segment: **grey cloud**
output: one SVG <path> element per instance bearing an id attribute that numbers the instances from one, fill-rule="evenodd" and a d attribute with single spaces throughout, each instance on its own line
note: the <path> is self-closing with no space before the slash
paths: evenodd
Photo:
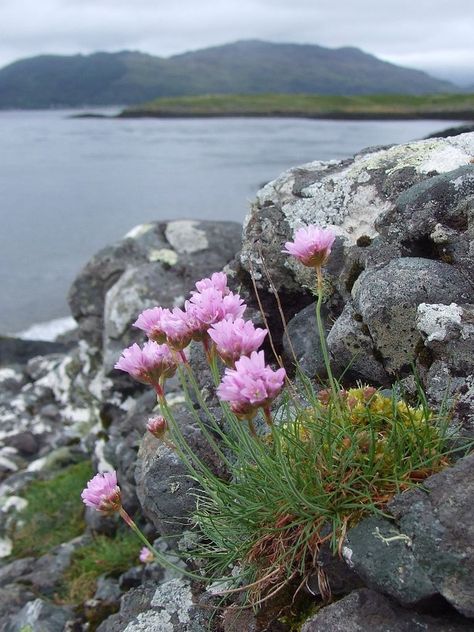
<path id="1" fill-rule="evenodd" d="M 313 43 L 331 47 L 353 45 L 390 61 L 433 70 L 437 67 L 448 69 L 463 68 L 468 72 L 473 60 L 472 25 L 474 21 L 474 2 L 470 0 L 384 0 L 358 0 L 352 3 L 345 0 L 292 0 L 291 4 L 286 0 L 183 0 L 175 5 L 163 0 L 2 0 L 0 4 L 0 66 L 16 59 L 45 52 L 67 54 L 105 50 L 137 49 L 164 56 L 241 39 L 254 38 L 302 43 Z"/>

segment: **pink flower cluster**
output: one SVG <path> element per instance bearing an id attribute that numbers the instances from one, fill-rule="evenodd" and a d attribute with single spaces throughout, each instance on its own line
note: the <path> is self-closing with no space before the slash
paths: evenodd
<path id="1" fill-rule="evenodd" d="M 275 371 L 265 365 L 264 352 L 253 351 L 249 357 L 242 356 L 235 364 L 235 369 L 226 369 L 224 377 L 216 392 L 221 400 L 229 402 L 231 409 L 239 418 L 253 418 L 258 408 L 267 409 L 276 396 L 281 392 L 286 375 L 285 369 L 281 368 Z"/>
<path id="2" fill-rule="evenodd" d="M 81 495 L 81 497 L 85 505 L 105 514 L 112 514 L 121 510 L 121 494 L 120 489 L 117 483 L 116 471 L 99 473 L 90 480 Z"/>
<path id="3" fill-rule="evenodd" d="M 235 362 L 242 356 L 248 356 L 259 348 L 268 332 L 266 329 L 256 328 L 251 321 L 245 321 L 240 318 L 233 321 L 229 320 L 222 320 L 212 325 L 208 331 L 208 334 L 215 344 L 217 352 L 223 361 L 230 366 L 234 366 Z"/>
<path id="4" fill-rule="evenodd" d="M 170 377 L 175 373 L 179 359 L 169 348 L 166 344 L 158 344 L 153 341 L 147 341 L 142 348 L 136 343 L 129 347 L 123 350 L 121 357 L 115 365 L 115 368 L 123 371 L 129 373 L 132 377 L 141 382 L 152 385 L 155 389 L 160 390 L 160 383 L 162 379 Z"/>
<path id="5" fill-rule="evenodd" d="M 293 242 L 286 242 L 283 252 L 291 255 L 297 258 L 306 266 L 319 268 L 325 264 L 330 254 L 332 246 L 335 240 L 335 234 L 333 230 L 321 228 L 314 225 L 310 225 L 307 227 L 296 230 Z"/>
<path id="6" fill-rule="evenodd" d="M 162 343 L 166 342 L 171 348 L 181 351 L 193 340 L 201 340 L 206 336 L 209 326 L 225 319 L 233 320 L 242 316 L 246 308 L 240 296 L 231 292 L 227 285 L 227 276 L 223 273 L 215 273 L 209 278 L 203 279 L 195 284 L 198 291 L 193 291 L 190 300 L 186 301 L 184 310 L 178 308 L 170 309 L 158 307 L 145 310 L 137 319 L 134 326 L 144 331 L 150 339 Z"/>
<path id="7" fill-rule="evenodd" d="M 142 348 L 135 344 L 124 350 L 115 367 L 127 372 L 139 381 L 153 385 L 158 393 L 162 395 L 161 385 L 163 378 L 173 375 L 179 362 L 185 360 L 183 349 L 193 340 L 202 340 L 207 350 L 211 342 L 216 352 L 229 367 L 217 392 L 222 400 L 230 402 L 232 410 L 240 417 L 252 417 L 260 406 L 266 409 L 282 388 L 285 377 L 284 368 L 275 372 L 265 365 L 263 352 L 257 353 L 268 331 L 254 326 L 252 322 L 242 320 L 246 306 L 241 297 L 229 290 L 225 273 L 216 273 L 196 283 L 196 289 L 185 303 L 184 310 L 177 308 L 172 310 L 156 306 L 142 312 L 133 325 L 144 331 L 150 339 Z M 163 436 L 165 426 L 161 423 L 149 423 L 148 428 L 153 434 Z"/>

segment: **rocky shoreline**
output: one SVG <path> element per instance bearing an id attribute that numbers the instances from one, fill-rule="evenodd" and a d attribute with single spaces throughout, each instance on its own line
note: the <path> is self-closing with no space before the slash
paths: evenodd
<path id="1" fill-rule="evenodd" d="M 264 631 L 409 631 L 420 628 L 442 632 L 474 629 L 474 533 L 471 514 L 474 497 L 474 455 L 459 459 L 454 466 L 426 480 L 424 486 L 394 497 L 387 510 L 387 518 L 367 518 L 348 532 L 341 559 L 322 555 L 319 561 L 332 586 L 333 604 L 324 605 L 315 582 L 309 582 L 297 607 L 282 614 L 288 604 L 282 595 L 255 615 L 230 600 L 221 605 L 211 590 L 151 564 L 146 567 L 137 563 L 89 579 L 92 589 L 84 601 L 64 597 L 64 582 L 80 551 L 101 537 L 118 537 L 118 522 L 87 510 L 81 530 L 41 555 L 15 555 L 32 483 L 53 481 L 68 468 L 91 461 L 94 470 L 112 467 L 117 471 L 126 507 L 166 554 L 190 550 L 194 534 L 188 521 L 193 508 L 192 486 L 176 457 L 144 429 L 154 396 L 112 368 L 122 348 L 138 339 L 129 326 L 142 309 L 156 305 L 179 307 L 197 279 L 225 269 L 231 284 L 246 299 L 253 322 L 262 323 L 250 276 L 254 276 L 267 321 L 271 326 L 277 348 L 291 371 L 292 352 L 282 326 L 273 290 L 278 292 L 295 353 L 309 378 L 322 373 L 324 367 L 314 339 L 314 298 L 307 288 L 311 281 L 303 269 L 289 262 L 280 250 L 296 228 L 311 223 L 334 226 L 338 236 L 328 268 L 330 292 L 324 309 L 328 343 L 336 372 L 352 383 L 359 381 L 386 389 L 398 379 L 411 390 L 414 364 L 433 407 L 449 397 L 455 431 L 472 436 L 474 424 L 474 132 L 446 139 L 433 139 L 387 148 L 370 148 L 344 161 L 315 162 L 292 169 L 261 189 L 243 226 L 230 222 L 171 221 L 138 226 L 122 240 L 98 252 L 76 278 L 69 295 L 71 311 L 78 324 L 77 342 L 71 346 L 0 339 L 0 632 L 76 631 L 137 632 Z M 171 400 L 193 449 L 205 452 L 177 382 L 171 382 Z M 191 352 L 205 394 L 210 391 L 208 375 Z"/>

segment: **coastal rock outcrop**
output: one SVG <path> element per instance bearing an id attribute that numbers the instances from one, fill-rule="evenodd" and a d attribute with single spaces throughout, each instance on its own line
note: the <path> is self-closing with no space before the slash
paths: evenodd
<path id="1" fill-rule="evenodd" d="M 473 434 L 474 414 L 474 133 L 392 147 L 368 149 L 349 160 L 311 163 L 288 171 L 262 189 L 245 223 L 241 257 L 240 225 L 230 222 L 158 221 L 134 229 L 122 240 L 98 253 L 79 275 L 70 291 L 70 306 L 79 325 L 79 343 L 71 349 L 51 348 L 46 356 L 26 357 L 0 368 L 0 437 L 0 513 L 5 534 L 24 504 L 23 491 L 35 477 L 45 478 L 76 460 L 91 459 L 95 469 L 117 469 L 125 507 L 136 517 L 152 540 L 160 535 L 180 544 L 194 505 L 194 485 L 173 452 L 144 430 L 156 402 L 155 394 L 112 369 L 121 349 L 144 336 L 129 327 L 141 310 L 154 305 L 179 306 L 198 279 L 226 267 L 232 288 L 251 300 L 250 319 L 271 324 L 275 351 L 283 354 L 290 372 L 294 352 L 307 375 L 323 377 L 324 369 L 316 340 L 312 273 L 291 262 L 281 251 L 294 229 L 312 223 L 335 226 L 338 234 L 329 263 L 324 318 L 335 372 L 353 385 L 354 380 L 389 388 L 400 378 L 409 392 L 413 364 L 433 406 L 439 406 L 446 397 L 453 411 L 452 430 Z M 474 501 L 473 456 L 466 456 L 451 467 L 427 479 L 421 487 L 393 498 L 384 518 L 368 518 L 348 531 L 336 564 L 322 558 L 318 573 L 334 576 L 334 594 L 350 594 L 322 609 L 302 626 L 305 632 L 334 631 L 408 632 L 418 627 L 439 632 L 459 632 L 472 629 L 474 617 L 472 505 Z M 100 579 L 96 592 L 77 613 L 45 601 L 56 590 L 76 548 L 99 534 L 112 535 L 118 530 L 113 519 L 87 512 L 85 537 L 36 558 L 8 559 L 12 542 L 0 541 L 6 562 L 0 562 L 0 581 L 9 599 L 0 598 L 3 630 L 17 630 L 51 619 L 51 629 L 63 624 L 79 630 L 93 622 L 99 632 L 139 632 L 153 629 L 174 632 L 201 632 L 208 629 L 214 603 L 201 587 L 160 570 L 136 568 Z M 180 382 L 174 377 L 168 383 L 169 401 L 193 449 L 216 470 L 221 466 L 208 455 L 194 416 L 185 407 Z M 197 371 L 199 386 L 209 407 L 215 402 L 212 381 L 191 348 L 190 359 Z M 302 586 L 309 599 L 321 599 L 318 575 Z M 229 632 L 237 618 L 231 604 L 223 618 Z M 250 275 L 254 276 L 265 317 L 259 315 Z M 54 571 L 45 586 L 40 585 L 49 565 Z M 288 629 L 288 623 L 279 621 L 275 629 Z M 280 316 L 288 318 L 287 337 Z M 258 629 L 258 616 L 247 624 Z"/>

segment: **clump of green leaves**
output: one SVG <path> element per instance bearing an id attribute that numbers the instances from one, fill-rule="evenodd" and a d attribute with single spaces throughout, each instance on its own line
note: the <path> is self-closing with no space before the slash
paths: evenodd
<path id="1" fill-rule="evenodd" d="M 41 481 L 35 481 L 30 484 L 23 495 L 28 504 L 24 509 L 17 514 L 14 527 L 10 533 L 13 543 L 12 557 L 39 556 L 48 552 L 51 548 L 76 537 L 82 533 L 85 527 L 84 520 L 84 509 L 80 494 L 92 472 L 91 462 L 85 461 L 67 467 L 60 473 L 47 480 Z"/>
<path id="2" fill-rule="evenodd" d="M 125 571 L 138 561 L 139 548 L 135 534 L 126 528 L 120 528 L 113 539 L 102 535 L 96 536 L 90 543 L 76 550 L 72 557 L 71 563 L 65 574 L 63 587 L 60 593 L 61 602 L 67 603 L 78 604 L 93 596 L 95 592 L 97 578 L 104 574 L 115 576 Z"/>
<path id="3" fill-rule="evenodd" d="M 226 441 L 233 458 L 231 477 L 227 480 L 205 473 L 198 477 L 201 486 L 196 519 L 204 538 L 200 552 L 212 577 L 246 587 L 249 600 L 255 604 L 275 594 L 290 582 L 302 583 L 316 567 L 319 550 L 327 543 L 335 554 L 340 551 L 346 531 L 367 514 L 383 514 L 386 503 L 394 494 L 404 490 L 446 467 L 450 462 L 450 447 L 447 416 L 444 411 L 436 415 L 430 410 L 420 388 L 417 402 L 412 406 L 407 404 L 396 386 L 388 396 L 370 387 L 361 386 L 347 391 L 333 388 L 318 394 L 308 379 L 294 391 L 306 394 L 304 399 L 288 395 L 277 415 L 278 419 L 268 435 L 260 438 L 252 436 L 238 419 L 230 423 Z M 229 569 L 240 567 L 239 577 L 231 579 Z"/>

